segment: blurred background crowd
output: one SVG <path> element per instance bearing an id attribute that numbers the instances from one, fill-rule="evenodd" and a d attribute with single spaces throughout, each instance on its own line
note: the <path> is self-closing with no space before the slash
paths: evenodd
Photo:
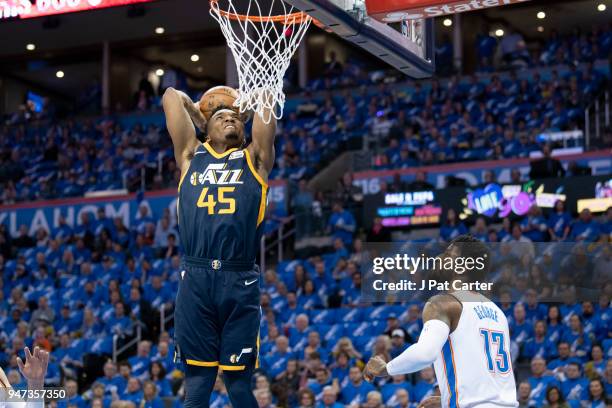
<path id="1" fill-rule="evenodd" d="M 463 213 L 443 204 L 439 220 L 424 227 L 393 228 L 381 217 L 364 213 L 364 199 L 369 193 L 358 172 L 379 174 L 378 194 L 444 190 L 458 185 L 477 189 L 493 183 L 522 185 L 533 180 L 566 180 L 568 185 L 582 183 L 580 177 L 610 175 L 612 135 L 609 122 L 610 59 L 612 35 L 611 24 L 579 24 L 533 32 L 517 28 L 500 29 L 494 15 L 477 15 L 486 28 L 466 44 L 472 50 L 461 70 L 456 67 L 453 40 L 440 24 L 436 45 L 437 75 L 432 80 L 410 81 L 350 50 L 326 49 L 315 74 L 300 86 L 295 69 L 285 78 L 288 97 L 285 116 L 279 123 L 272 185 L 285 185 L 283 200 L 269 203 L 263 249 L 261 347 L 253 389 L 260 407 L 339 408 L 413 408 L 438 388 L 433 369 L 365 383 L 360 373 L 369 356 L 381 355 L 389 361 L 419 338 L 424 299 L 363 301 L 362 282 L 369 243 L 415 241 L 435 252 L 458 235 L 469 233 L 494 247 L 498 261 L 492 274 L 497 289 L 493 294 L 511 323 L 512 351 L 520 407 L 601 408 L 612 405 L 612 208 L 581 209 L 557 199 L 550 205 L 531 204 L 526 212 L 502 218 Z M 148 206 L 146 199 L 174 192 L 180 178 L 160 106 L 160 96 L 168 85 L 184 89 L 196 100 L 205 88 L 189 71 L 169 62 L 150 76 L 145 72 L 134 80 L 127 99 L 109 109 L 100 107 L 101 81 L 78 78 L 78 92 L 68 107 L 53 91 L 41 98 L 28 94 L 22 104 L 0 108 L 0 362 L 13 388 L 27 388 L 16 366 L 24 347 L 40 346 L 51 353 L 46 385 L 65 387 L 69 398 L 49 404 L 57 408 L 181 407 L 184 395 L 182 364 L 174 361 L 173 308 L 181 265 L 181 248 L 175 210 Z M 18 223 L 12 212 L 40 208 L 54 209 L 62 202 L 92 204 L 76 216 L 54 211 L 52 225 Z M 85 197 L 115 191 L 136 205 L 135 216 L 125 216 Z M 430 170 L 441 166 L 453 173 L 491 161 L 477 184 L 449 175 L 443 183 Z M 211 407 L 230 407 L 227 393 L 220 378 L 215 385 Z M 583 161 L 599 151 L 603 172 Z M 516 162 L 526 164 L 528 171 L 501 171 Z M 612 191 L 603 187 L 597 198 L 610 199 Z M 597 120 L 597 133 L 586 139 L 592 121 Z M 594 101 L 608 96 L 593 117 Z M 534 12 L 546 2 L 535 2 L 526 12 Z M 550 137 L 580 131 L 581 137 Z M 206 85 L 219 85 L 219 78 L 206 78 Z M 569 165 L 558 153 L 569 150 Z"/>

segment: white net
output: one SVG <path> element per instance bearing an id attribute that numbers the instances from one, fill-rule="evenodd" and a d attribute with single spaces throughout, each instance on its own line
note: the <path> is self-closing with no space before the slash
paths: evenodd
<path id="1" fill-rule="evenodd" d="M 239 97 L 235 103 L 241 112 L 254 111 L 268 124 L 273 118 L 279 119 L 282 117 L 285 100 L 283 89 L 283 79 L 292 57 L 305 34 L 312 19 L 281 0 L 248 0 L 243 10 L 239 10 L 238 0 L 210 0 L 210 14 L 219 24 L 236 63 L 239 80 Z"/>

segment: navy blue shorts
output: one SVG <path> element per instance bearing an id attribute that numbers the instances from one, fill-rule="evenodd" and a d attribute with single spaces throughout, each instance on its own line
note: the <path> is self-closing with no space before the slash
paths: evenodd
<path id="1" fill-rule="evenodd" d="M 258 266 L 253 263 L 198 259 L 185 257 L 177 294 L 174 318 L 175 328 L 176 357 L 186 364 L 207 367 L 220 367 L 226 371 L 239 371 L 258 366 L 259 330 L 261 317 L 259 280 L 261 275 Z"/>

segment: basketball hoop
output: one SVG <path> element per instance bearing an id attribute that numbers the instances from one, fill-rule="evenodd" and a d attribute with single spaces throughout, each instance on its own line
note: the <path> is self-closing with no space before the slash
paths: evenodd
<path id="1" fill-rule="evenodd" d="M 249 0 L 246 10 L 242 13 L 237 10 L 239 0 L 210 0 L 210 14 L 218 22 L 236 63 L 239 79 L 239 96 L 234 105 L 240 108 L 240 112 L 255 111 L 265 123 L 269 123 L 273 117 L 278 119 L 282 118 L 285 99 L 283 88 L 283 79 L 292 57 L 313 19 L 307 14 L 297 10 L 280 0 Z M 260 1 L 267 6 L 262 8 Z"/>

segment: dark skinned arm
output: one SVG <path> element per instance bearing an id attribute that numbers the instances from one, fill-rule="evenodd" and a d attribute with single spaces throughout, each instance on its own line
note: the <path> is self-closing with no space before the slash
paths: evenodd
<path id="1" fill-rule="evenodd" d="M 199 126 L 205 126 L 206 122 L 199 110 L 198 103 L 194 104 L 188 96 L 182 92 L 178 91 L 173 88 L 168 88 L 164 93 L 162 101 L 168 130 L 173 143 L 175 160 L 182 173 L 187 171 L 191 158 L 192 154 L 199 142 L 196 137 L 194 122 Z"/>
<path id="2" fill-rule="evenodd" d="M 274 164 L 275 158 L 275 152 L 274 143 L 276 132 L 276 120 L 268 109 L 263 112 L 264 118 L 271 117 L 270 121 L 267 125 L 259 114 L 255 114 L 253 118 L 252 133 L 252 142 L 247 148 L 253 159 L 255 168 L 264 181 L 267 181 Z"/>
<path id="3" fill-rule="evenodd" d="M 461 305 L 456 299 L 449 295 L 437 295 L 431 298 L 425 305 L 423 312 L 423 319 L 424 323 L 433 320 L 441 321 L 448 326 L 450 333 L 455 329 L 461 314 Z M 368 381 L 372 381 L 374 377 L 385 377 L 389 375 L 387 368 L 387 362 L 380 356 L 375 356 L 369 360 L 363 372 L 364 378 Z"/>

